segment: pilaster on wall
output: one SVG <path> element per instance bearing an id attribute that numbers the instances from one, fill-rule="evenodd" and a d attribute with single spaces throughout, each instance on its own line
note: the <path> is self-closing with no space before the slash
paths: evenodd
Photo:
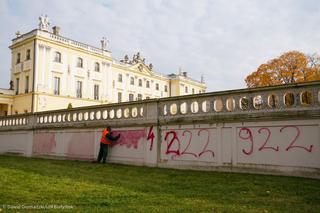
<path id="1" fill-rule="evenodd" d="M 231 129 L 232 135 L 231 133 L 232 137 L 232 157 L 231 161 L 233 166 L 237 166 L 238 158 L 238 150 L 237 137 L 237 133 L 236 126 L 237 125 L 233 124 L 231 126 L 232 131 Z"/>

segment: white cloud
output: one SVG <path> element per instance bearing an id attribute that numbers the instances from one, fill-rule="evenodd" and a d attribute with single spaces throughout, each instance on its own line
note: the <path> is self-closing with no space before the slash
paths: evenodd
<path id="1" fill-rule="evenodd" d="M 319 35 L 320 13 L 320 2 L 313 0 L 304 1 L 300 0 L 267 1 L 251 0 L 226 1 L 222 0 L 134 0 L 98 0 L 94 1 L 84 0 L 80 1 L 74 0 L 64 1 L 60 0 L 52 1 L 31 0 L 19 1 L 0 1 L 0 25 L 5 27 L 0 29 L 0 74 L 6 77 L 0 78 L 0 87 L 7 87 L 9 79 L 10 52 L 7 48 L 16 31 L 26 32 L 37 27 L 38 15 L 47 13 L 51 19 L 52 24 L 61 26 L 62 34 L 67 37 L 97 46 L 102 36 L 107 36 L 110 42 L 109 49 L 113 52 L 113 56 L 119 59 L 126 54 L 132 55 L 139 50 L 147 61 L 153 63 L 156 70 L 166 74 L 174 72 L 181 66 L 193 77 L 199 80 L 201 73 L 205 75 L 209 91 L 220 90 L 245 87 L 244 78 L 262 63 L 287 51 L 295 49 L 308 53 L 319 51 L 320 42 Z"/>

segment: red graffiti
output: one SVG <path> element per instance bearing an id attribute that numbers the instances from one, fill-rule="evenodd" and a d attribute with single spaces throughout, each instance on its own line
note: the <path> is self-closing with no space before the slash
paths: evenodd
<path id="1" fill-rule="evenodd" d="M 145 131 L 143 130 L 128 130 L 124 131 L 116 131 L 112 133 L 115 135 L 121 134 L 121 136 L 118 141 L 112 143 L 111 147 L 119 145 L 121 146 L 125 145 L 127 148 L 131 148 L 138 149 L 138 145 L 140 140 L 145 137 Z"/>
<path id="2" fill-rule="evenodd" d="M 55 134 L 53 133 L 38 133 L 36 134 L 35 135 L 35 142 L 33 146 L 33 152 L 39 154 L 46 154 L 51 153 L 56 146 Z"/>
<path id="3" fill-rule="evenodd" d="M 260 135 L 262 130 L 268 131 L 267 132 L 268 134 L 266 140 L 263 145 L 259 148 L 259 152 L 260 151 L 264 149 L 271 149 L 275 151 L 279 151 L 279 146 L 275 147 L 277 148 L 266 146 L 266 145 L 270 138 L 271 133 L 270 129 L 266 128 L 260 128 L 258 131 L 258 132 Z"/>
<path id="4" fill-rule="evenodd" d="M 244 127 L 240 129 L 239 133 L 239 137 L 244 140 L 248 140 L 248 138 L 250 143 L 250 147 L 249 151 L 247 151 L 243 149 L 242 150 L 243 153 L 247 155 L 251 155 L 253 152 L 253 146 L 254 146 L 252 133 L 251 130 L 245 127 Z M 242 137 L 241 133 L 244 131 L 246 131 L 247 137 Z"/>
<path id="5" fill-rule="evenodd" d="M 181 147 L 181 141 L 183 140 L 180 140 L 177 134 L 177 132 L 172 130 L 166 133 L 164 140 L 167 141 L 167 149 L 165 153 L 166 154 L 173 154 L 170 159 L 173 159 L 179 156 L 187 155 L 191 155 L 197 158 L 202 156 L 206 153 L 211 153 L 212 157 L 214 157 L 214 151 L 209 149 L 208 148 L 209 142 L 211 141 L 210 138 L 210 133 L 208 129 L 198 129 L 200 130 L 196 133 L 199 137 L 203 131 L 207 133 L 207 137 L 204 146 L 199 154 L 190 151 L 191 147 L 190 149 L 191 143 L 195 140 L 192 140 L 193 136 L 192 132 L 190 130 L 186 130 L 182 132 L 182 137 L 186 137 L 187 138 L 186 142 L 186 146 L 184 150 L 180 153 Z M 177 147 L 178 148 L 174 149 L 173 150 L 172 146 L 176 143 Z M 170 134 L 172 136 L 169 141 L 169 139 Z"/>
<path id="6" fill-rule="evenodd" d="M 154 140 L 155 136 L 153 132 L 153 126 L 151 126 L 148 133 L 147 140 L 151 140 L 150 146 L 149 150 L 152 151 L 153 147 Z"/>
<path id="7" fill-rule="evenodd" d="M 189 133 L 189 139 L 188 144 L 184 150 L 181 154 L 182 155 L 187 154 L 195 156 L 193 157 L 197 157 L 197 156 L 196 154 L 191 152 L 187 152 L 187 150 L 188 150 L 191 143 L 192 138 L 192 134 L 189 130 L 185 130 L 182 134 L 183 137 L 185 134 L 185 133 Z"/>
<path id="8" fill-rule="evenodd" d="M 171 134 L 172 136 L 171 140 L 167 145 L 167 147 L 166 154 L 170 154 L 171 153 L 176 154 L 172 156 L 172 158 L 177 155 L 180 155 L 180 142 L 177 136 L 177 133 L 174 131 L 170 131 L 166 133 L 165 140 L 167 141 L 168 136 Z M 171 150 L 171 147 L 174 141 L 177 141 L 178 147 L 176 150 Z"/>
<path id="9" fill-rule="evenodd" d="M 288 128 L 292 128 L 296 129 L 297 133 L 295 137 L 290 144 L 286 149 L 286 151 L 288 151 L 293 148 L 301 148 L 307 151 L 308 152 L 312 152 L 313 145 L 310 145 L 309 148 L 303 147 L 304 146 L 294 145 L 296 141 L 300 135 L 300 129 L 296 126 L 285 126 L 281 128 L 280 131 L 281 133 L 284 129 Z"/>
<path id="10" fill-rule="evenodd" d="M 200 131 L 199 129 L 198 136 L 200 136 L 200 134 L 202 131 L 206 131 L 207 133 L 207 141 L 201 153 L 199 153 L 199 157 L 205 153 L 209 153 L 208 152 L 212 154 L 212 157 L 214 157 L 214 152 L 212 150 L 208 150 L 207 148 L 209 143 L 210 138 L 210 134 L 208 130 L 206 129 L 201 129 Z"/>
<path id="11" fill-rule="evenodd" d="M 239 134 L 239 138 L 243 140 L 245 140 L 250 143 L 250 147 L 248 150 L 242 149 L 242 152 L 247 155 L 251 155 L 253 153 L 254 149 L 254 139 L 252 131 L 248 128 L 244 127 L 240 129 Z M 312 152 L 312 150 L 314 146 L 311 144 L 308 148 L 303 146 L 297 145 L 295 145 L 298 138 L 299 138 L 300 134 L 300 129 L 296 126 L 284 126 L 279 130 L 281 134 L 285 129 L 290 128 L 292 128 L 296 130 L 296 135 L 285 150 L 289 152 L 290 149 L 297 148 L 303 149 L 308 152 Z M 274 147 L 268 146 L 267 145 L 268 142 L 272 134 L 270 129 L 265 127 L 263 127 L 258 130 L 258 134 L 262 134 L 262 131 L 267 132 L 267 136 L 264 142 L 260 148 L 257 150 L 260 151 L 267 149 L 272 150 L 277 152 L 280 150 L 279 146 Z M 242 134 L 244 133 L 245 135 Z"/>

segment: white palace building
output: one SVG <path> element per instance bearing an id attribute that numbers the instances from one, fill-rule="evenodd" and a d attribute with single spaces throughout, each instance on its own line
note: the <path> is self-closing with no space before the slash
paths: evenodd
<path id="1" fill-rule="evenodd" d="M 47 16 L 41 16 L 38 28 L 24 34 L 16 33 L 17 37 L 13 39 L 10 47 L 11 51 L 11 74 L 10 89 L 0 89 L 0 116 L 60 109 L 65 109 L 68 107 L 76 107 L 141 100 L 152 98 L 158 98 L 191 94 L 202 93 L 206 91 L 206 86 L 203 81 L 197 81 L 188 77 L 186 72 L 180 72 L 176 74 L 165 75 L 155 72 L 152 64 L 145 64 L 145 59 L 141 57 L 139 52 L 130 58 L 126 55 L 123 60 L 119 61 L 113 58 L 111 52 L 106 49 L 106 38 L 101 39 L 101 47 L 99 48 L 64 37 L 60 35 L 60 29 L 56 26 L 52 28 L 52 32 L 49 31 L 49 24 Z"/>

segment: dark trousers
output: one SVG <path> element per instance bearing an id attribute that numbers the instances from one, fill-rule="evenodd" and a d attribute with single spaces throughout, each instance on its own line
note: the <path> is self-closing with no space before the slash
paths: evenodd
<path id="1" fill-rule="evenodd" d="M 107 162 L 106 161 L 106 160 L 108 153 L 108 146 L 110 145 L 106 144 L 100 143 L 100 149 L 97 161 L 100 162 L 102 158 L 103 163 Z"/>

